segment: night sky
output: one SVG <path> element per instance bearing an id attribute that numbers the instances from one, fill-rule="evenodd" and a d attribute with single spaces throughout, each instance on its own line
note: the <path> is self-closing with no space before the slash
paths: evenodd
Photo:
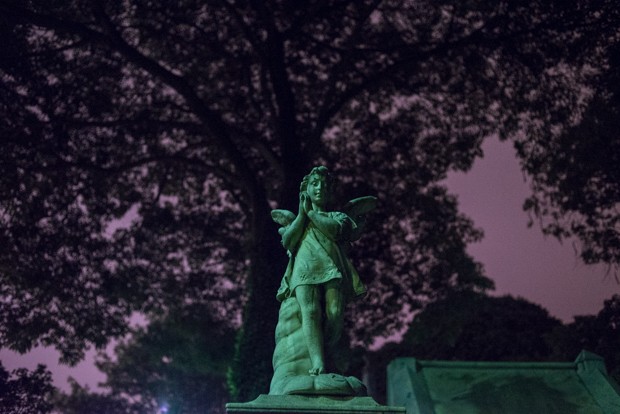
<path id="1" fill-rule="evenodd" d="M 574 315 L 595 314 L 603 307 L 603 301 L 620 292 L 620 287 L 612 274 L 607 274 L 606 266 L 585 265 L 576 255 L 571 241 L 560 242 L 551 236 L 544 236 L 536 222 L 531 228 L 526 227 L 530 217 L 522 209 L 523 202 L 530 193 L 528 185 L 516 159 L 514 150 L 510 142 L 500 143 L 497 139 L 489 138 L 483 144 L 484 158 L 477 160 L 470 172 L 449 175 L 447 183 L 452 192 L 458 194 L 461 211 L 473 219 L 476 225 L 484 230 L 485 235 L 482 241 L 469 247 L 469 252 L 484 265 L 486 272 L 496 283 L 495 294 L 519 296 L 545 307 L 551 315 L 569 323 Z"/>
<path id="2" fill-rule="evenodd" d="M 508 294 L 525 298 L 548 309 L 551 315 L 570 323 L 574 315 L 596 314 L 603 307 L 603 301 L 620 292 L 620 287 L 612 275 L 607 275 L 605 266 L 586 266 L 576 257 L 571 242 L 559 243 L 556 239 L 544 236 L 536 225 L 527 229 L 528 216 L 521 208 L 524 199 L 529 195 L 528 186 L 520 169 L 512 147 L 510 143 L 501 143 L 496 139 L 490 138 L 483 145 L 484 157 L 477 160 L 469 173 L 451 173 L 446 182 L 452 192 L 458 195 L 461 211 L 473 219 L 476 225 L 484 230 L 485 236 L 481 242 L 470 246 L 469 252 L 484 265 L 486 272 L 496 283 L 495 295 Z M 71 375 L 82 385 L 87 384 L 92 388 L 105 377 L 92 366 L 93 352 L 89 352 L 86 359 L 76 367 L 58 366 L 58 355 L 54 349 L 38 349 L 23 357 L 5 350 L 0 351 L 0 358 L 7 369 L 20 367 L 35 368 L 37 363 L 44 363 L 54 372 L 55 385 L 69 391 L 66 378 Z"/>

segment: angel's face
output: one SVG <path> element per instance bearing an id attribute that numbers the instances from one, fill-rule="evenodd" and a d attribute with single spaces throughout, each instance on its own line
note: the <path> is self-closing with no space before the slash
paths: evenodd
<path id="1" fill-rule="evenodd" d="M 328 195 L 328 187 L 326 182 L 325 177 L 317 175 L 312 175 L 308 181 L 307 190 L 306 190 L 310 199 L 313 204 L 319 207 L 325 207 L 327 201 Z"/>

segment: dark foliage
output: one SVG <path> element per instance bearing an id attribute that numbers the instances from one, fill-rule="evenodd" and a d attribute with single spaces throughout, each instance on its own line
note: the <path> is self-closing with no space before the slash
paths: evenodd
<path id="1" fill-rule="evenodd" d="M 226 372 L 233 355 L 235 334 L 226 323 L 213 319 L 205 308 L 193 306 L 151 322 L 147 328 L 136 328 L 130 337 L 116 346 L 114 358 L 102 353 L 97 360 L 97 366 L 107 375 L 107 380 L 101 384 L 106 393 L 93 392 L 73 382 L 71 393 L 58 395 L 55 401 L 55 407 L 65 414 L 98 413 L 111 413 L 144 414 L 162 411 L 171 414 L 182 414 L 225 413 L 224 405 L 229 397 L 226 387 Z"/>
<path id="2" fill-rule="evenodd" d="M 20 414 L 24 413 L 35 414 L 43 414 L 50 413 L 52 409 L 51 399 L 54 388 L 52 384 L 51 374 L 44 365 L 39 365 L 33 372 L 22 368 L 15 370 L 10 373 L 0 364 L 0 412 L 7 414 Z"/>
<path id="3" fill-rule="evenodd" d="M 617 279 L 620 262 L 620 167 L 620 48 L 616 45 L 610 50 L 608 63 L 600 75 L 603 81 L 590 92 L 594 97 L 583 114 L 567 127 L 561 128 L 544 135 L 538 134 L 517 141 L 516 146 L 524 168 L 531 175 L 533 193 L 523 207 L 539 220 L 544 232 L 563 240 L 575 237 L 581 242 L 575 246 L 585 263 L 608 263 Z"/>
<path id="4" fill-rule="evenodd" d="M 545 340 L 545 336 L 555 328 L 561 325 L 560 321 L 550 316 L 547 310 L 523 299 L 516 299 L 510 296 L 492 297 L 468 293 L 463 293 L 429 305 L 422 313 L 415 318 L 402 342 L 402 346 L 409 350 L 410 354 L 422 359 L 440 360 L 487 361 L 540 361 L 547 360 L 551 354 L 551 350 Z"/>
<path id="5" fill-rule="evenodd" d="M 452 295 L 429 305 L 415 317 L 400 344 L 388 343 L 379 351 L 368 356 L 368 361 L 371 377 L 374 381 L 373 390 L 379 399 L 385 398 L 385 374 L 387 365 L 396 357 L 413 357 L 423 360 L 500 361 L 546 361 L 564 358 L 553 350 L 555 346 L 549 338 L 555 330 L 563 326 L 560 321 L 550 316 L 547 310 L 523 299 L 516 299 L 510 296 L 494 297 L 467 292 Z M 569 356 L 569 360 L 574 359 L 579 351 Z"/>
<path id="6" fill-rule="evenodd" d="M 115 395 L 129 396 L 131 401 L 140 401 L 144 411 L 152 412 L 155 407 L 167 407 L 169 414 L 212 413 L 225 412 L 224 405 L 229 397 L 226 387 L 226 373 L 233 355 L 235 332 L 223 321 L 214 320 L 209 314 L 209 309 L 202 307 L 187 307 L 183 311 L 169 315 L 164 319 L 152 321 L 147 328 L 139 328 L 131 338 L 116 347 L 114 359 L 102 354 L 97 365 L 108 377 L 104 385 Z"/>
<path id="7" fill-rule="evenodd" d="M 147 411 L 143 404 L 133 404 L 129 402 L 124 398 L 110 394 L 102 394 L 90 391 L 88 387 L 83 387 L 70 378 L 71 390 L 71 394 L 57 393 L 53 399 L 54 409 L 63 414 L 142 414 L 153 413 L 154 410 Z"/>
<path id="8" fill-rule="evenodd" d="M 583 349 L 593 352 L 604 358 L 608 372 L 620 385 L 620 295 L 615 295 L 610 299 L 605 301 L 603 308 L 597 315 L 587 315 L 575 317 L 573 322 L 557 328 L 549 339 L 549 343 L 553 345 L 553 351 L 555 359 L 564 359 L 569 360 L 579 353 Z"/>
<path id="9" fill-rule="evenodd" d="M 482 235 L 458 212 L 456 201 L 439 183 L 451 169 L 466 170 L 480 153 L 481 140 L 493 132 L 513 138 L 527 126 L 541 137 L 552 127 L 568 125 L 586 106 L 583 90 L 598 80 L 591 68 L 602 67 L 618 21 L 616 1 L 341 1 L 201 1 L 0 0 L 0 121 L 3 148 L 0 159 L 0 344 L 23 352 L 40 343 L 57 347 L 67 362 L 76 362 L 90 343 L 98 347 L 128 332 L 128 318 L 136 310 L 155 320 L 197 304 L 237 325 L 244 321 L 230 377 L 234 399 L 249 399 L 267 390 L 277 305 L 273 297 L 287 260 L 268 212 L 273 207 L 295 209 L 299 180 L 312 164 L 324 161 L 343 181 L 342 198 L 376 194 L 382 203 L 354 257 L 369 286 L 369 299 L 349 309 L 353 344 L 364 344 L 402 328 L 403 316 L 454 290 L 483 290 L 492 286 L 464 248 Z"/>

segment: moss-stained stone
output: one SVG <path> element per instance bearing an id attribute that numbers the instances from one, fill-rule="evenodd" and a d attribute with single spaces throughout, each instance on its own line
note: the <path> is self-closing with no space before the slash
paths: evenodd
<path id="1" fill-rule="evenodd" d="M 495 413 L 510 414 L 514 413 L 551 414 L 620 414 L 620 395 L 616 384 L 607 376 L 602 359 L 596 355 L 583 351 L 574 363 L 537 363 L 421 361 L 411 358 L 401 358 L 394 361 L 388 366 L 388 404 L 406 405 L 408 414 L 488 414 Z"/>
<path id="2" fill-rule="evenodd" d="M 347 397 L 325 396 L 278 395 L 265 395 L 263 394 L 253 401 L 248 403 L 230 403 L 226 405 L 227 413 L 232 414 L 246 413 L 261 414 L 281 413 L 316 414 L 405 414 L 405 407 L 390 407 L 380 405 L 370 397 Z"/>
<path id="3" fill-rule="evenodd" d="M 282 302 L 275 337 L 276 344 L 273 356 L 273 365 L 274 371 L 269 394 L 274 395 L 296 394 L 303 395 L 330 395 L 353 396 L 366 396 L 367 392 L 364 384 L 355 377 L 348 377 L 333 373 L 329 373 L 312 376 L 307 373 L 311 368 L 311 362 L 307 347 L 303 338 L 301 318 L 299 305 L 295 298 L 288 298 Z"/>

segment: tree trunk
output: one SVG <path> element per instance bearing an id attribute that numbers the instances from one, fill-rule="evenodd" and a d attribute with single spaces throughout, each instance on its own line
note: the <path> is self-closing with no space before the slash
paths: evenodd
<path id="1" fill-rule="evenodd" d="M 288 262 L 286 251 L 282 246 L 277 224 L 272 221 L 266 194 L 259 194 L 254 197 L 252 212 L 250 251 L 250 267 L 247 286 L 248 300 L 244 311 L 242 328 L 239 333 L 235 355 L 229 373 L 229 387 L 233 401 L 250 401 L 262 393 L 268 393 L 271 379 L 273 374 L 272 359 L 275 343 L 275 332 L 280 304 L 275 297 Z M 306 165 L 301 162 L 289 162 L 285 167 L 285 180 L 278 207 L 288 209 L 297 214 L 299 198 L 299 184 L 304 173 Z"/>
<path id="2" fill-rule="evenodd" d="M 235 355 L 229 374 L 229 387 L 233 401 L 250 401 L 262 393 L 267 393 L 273 372 L 271 359 L 275 344 L 274 336 L 279 305 L 275 296 L 287 263 L 286 253 L 281 245 L 276 223 L 272 222 L 268 205 L 264 202 L 255 206 L 254 212 L 250 258 L 251 262 L 247 287 L 249 296 L 243 316 L 243 325 L 238 337 Z"/>

